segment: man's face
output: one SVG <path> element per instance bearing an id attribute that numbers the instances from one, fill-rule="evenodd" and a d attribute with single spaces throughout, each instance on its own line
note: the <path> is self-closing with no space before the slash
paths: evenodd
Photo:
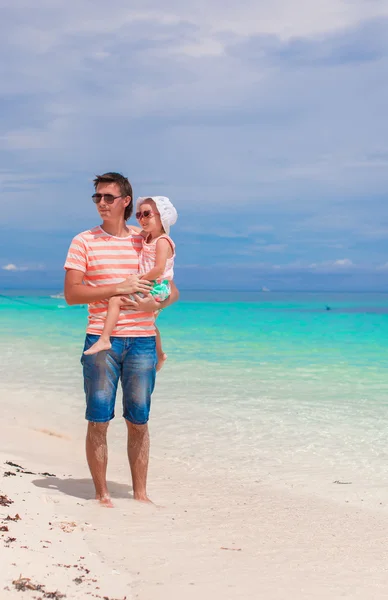
<path id="1" fill-rule="evenodd" d="M 108 204 L 104 196 L 96 206 L 101 217 L 104 222 L 120 220 L 120 218 L 124 220 L 124 213 L 126 206 L 128 206 L 131 201 L 131 197 L 122 197 L 119 185 L 113 182 L 114 183 L 98 183 L 95 193 L 103 195 L 108 194 L 116 198 L 112 204 Z"/>

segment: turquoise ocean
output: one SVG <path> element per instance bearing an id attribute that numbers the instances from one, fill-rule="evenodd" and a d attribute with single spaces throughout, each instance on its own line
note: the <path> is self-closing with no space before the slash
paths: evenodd
<path id="1" fill-rule="evenodd" d="M 227 292 L 186 292 L 181 293 L 181 301 L 161 314 L 158 320 L 168 361 L 158 376 L 151 415 L 152 451 L 189 469 L 194 476 L 206 472 L 215 482 L 230 481 L 233 485 L 256 482 L 375 506 L 388 506 L 388 379 L 387 372 L 388 294 L 283 293 Z M 80 361 L 87 315 L 86 307 L 70 307 L 54 292 L 3 292 L 0 298 L 0 350 L 1 402 L 3 417 L 20 425 L 45 428 L 81 437 L 83 433 L 84 402 Z M 115 418 L 111 444 L 118 449 L 124 438 L 122 419 Z M 116 408 L 116 418 L 121 415 L 119 395 Z"/>

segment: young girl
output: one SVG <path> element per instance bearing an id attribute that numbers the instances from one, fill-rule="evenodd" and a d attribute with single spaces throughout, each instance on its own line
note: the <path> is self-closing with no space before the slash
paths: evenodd
<path id="1" fill-rule="evenodd" d="M 141 234 L 144 238 L 142 250 L 139 259 L 139 273 L 142 279 L 150 280 L 154 285 L 150 292 L 157 302 L 161 302 L 168 298 L 171 292 L 170 282 L 173 278 L 174 272 L 175 244 L 169 236 L 170 226 L 176 222 L 177 218 L 176 209 L 167 197 L 159 196 L 152 197 L 141 197 L 137 199 L 136 208 L 136 217 L 142 229 Z M 94 354 L 111 348 L 110 338 L 119 317 L 121 301 L 119 297 L 111 297 L 109 301 L 106 319 L 104 325 L 103 331 L 98 341 L 85 351 L 86 355 Z M 156 327 L 157 371 L 161 369 L 167 356 L 163 353 L 160 334 Z"/>

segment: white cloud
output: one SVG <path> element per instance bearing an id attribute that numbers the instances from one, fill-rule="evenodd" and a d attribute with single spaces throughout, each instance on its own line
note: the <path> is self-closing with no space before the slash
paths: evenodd
<path id="1" fill-rule="evenodd" d="M 226 3 L 222 0 L 200 0 L 182 3 L 178 0 L 165 0 L 162 7 L 157 0 L 132 0 L 129 8 L 127 0 L 112 0 L 110 12 L 106 10 L 106 3 L 102 0 L 96 0 L 92 5 L 86 0 L 59 0 L 53 5 L 43 0 L 36 0 L 32 6 L 26 3 L 23 10 L 25 22 L 18 18 L 18 23 L 12 35 L 13 44 L 17 46 L 27 43 L 33 46 L 32 50 L 37 53 L 48 52 L 59 45 L 65 39 L 69 37 L 103 34 L 123 35 L 130 24 L 155 23 L 166 26 L 187 23 L 200 30 L 196 38 L 197 45 L 207 45 L 212 55 L 215 36 L 251 36 L 257 34 L 275 35 L 284 41 L 296 37 L 309 37 L 322 35 L 349 27 L 354 27 L 365 19 L 384 17 L 388 15 L 388 8 L 386 0 L 376 0 L 369 2 L 362 0 L 327 0 L 323 2 L 316 2 L 309 0 L 275 0 L 264 2 L 258 2 L 254 0 L 242 0 L 238 3 Z M 20 1 L 16 8 L 13 2 L 4 3 L 8 6 L 9 13 L 20 13 Z M 187 48 L 186 40 L 178 39 L 175 44 L 181 44 L 183 49 Z M 39 27 L 30 23 L 40 23 Z M 35 19 L 29 18 L 35 14 Z"/>
<path id="2" fill-rule="evenodd" d="M 349 267 L 353 266 L 353 262 L 349 259 L 347 258 L 343 258 L 345 259 L 339 259 L 333 262 L 333 266 L 345 267 Z"/>
<path id="3" fill-rule="evenodd" d="M 25 271 L 29 269 L 27 267 L 19 266 L 14 265 L 16 264 L 11 263 L 10 264 L 4 265 L 2 268 L 3 270 L 8 271 Z"/>
<path id="4" fill-rule="evenodd" d="M 44 269 L 44 265 L 40 264 L 34 264 L 27 266 L 20 266 L 13 263 L 9 263 L 1 267 L 2 270 L 10 272 L 15 272 L 36 271 L 40 271 Z"/>
<path id="5" fill-rule="evenodd" d="M 347 271 L 355 269 L 360 268 L 360 266 L 353 263 L 353 261 L 348 258 L 342 258 L 344 259 L 330 260 L 322 261 L 310 264 L 306 268 L 311 271 L 325 273 L 333 273 L 343 271 Z"/>
<path id="6" fill-rule="evenodd" d="M 240 255 L 285 252 L 287 265 L 278 268 L 341 272 L 358 268 L 365 247 L 354 250 L 355 240 L 363 237 L 365 244 L 387 240 L 388 206 L 383 196 L 388 188 L 388 126 L 385 116 L 388 99 L 387 69 L 388 3 L 384 0 L 328 0 L 322 3 L 309 0 L 243 0 L 233 3 L 216 0 L 181 1 L 132 0 L 112 0 L 108 12 L 104 0 L 59 0 L 1 1 L 6 13 L 0 24 L 0 50 L 7 59 L 0 64 L 2 115 L 0 122 L 0 149 L 5 150 L 0 180 L 14 200 L 3 207 L 2 222 L 18 227 L 21 213 L 28 227 L 61 228 L 75 232 L 96 217 L 88 195 L 92 174 L 108 169 L 122 170 L 132 178 L 136 194 L 165 193 L 186 213 L 177 225 L 177 229 L 231 238 L 218 244 L 232 254 L 233 238 L 241 238 Z M 335 256 L 343 244 L 343 254 L 351 253 L 354 262 Z M 260 236 L 260 249 L 252 248 L 251 234 Z M 385 249 L 378 249 L 374 261 L 384 263 Z M 199 227 L 189 216 L 204 215 Z M 216 207 L 221 212 L 222 224 L 212 212 Z M 371 199 L 380 193 L 381 201 L 372 206 Z M 12 253 L 13 260 L 19 261 L 19 254 Z"/>

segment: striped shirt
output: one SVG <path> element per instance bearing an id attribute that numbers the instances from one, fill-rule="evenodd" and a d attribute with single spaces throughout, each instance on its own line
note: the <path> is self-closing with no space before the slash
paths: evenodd
<path id="1" fill-rule="evenodd" d="M 102 227 L 98 226 L 90 230 L 85 231 L 75 236 L 71 243 L 64 266 L 65 270 L 74 269 L 80 271 L 84 274 L 83 282 L 87 285 L 96 286 L 118 284 L 132 274 L 138 274 L 139 262 L 139 257 L 142 247 L 142 236 L 133 233 L 124 238 L 112 236 L 105 232 Z M 154 314 L 128 310 L 121 310 L 119 318 L 112 335 L 122 337 L 146 337 L 155 335 Z M 102 300 L 88 305 L 89 314 L 88 319 L 87 333 L 100 335 L 102 331 L 107 312 L 108 300 Z"/>

